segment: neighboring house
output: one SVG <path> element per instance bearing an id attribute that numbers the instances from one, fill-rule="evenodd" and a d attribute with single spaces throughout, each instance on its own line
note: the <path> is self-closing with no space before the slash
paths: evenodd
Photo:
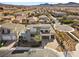
<path id="1" fill-rule="evenodd" d="M 10 20 L 11 21 L 15 19 L 15 17 L 11 15 L 7 15 L 9 16 L 4 16 L 3 15 L 2 20 L 7 21 L 5 20 Z"/>
<path id="2" fill-rule="evenodd" d="M 39 17 L 39 23 L 46 23 L 50 20 L 49 19 L 46 15 L 42 15 L 40 16 Z"/>
<path id="3" fill-rule="evenodd" d="M 1 15 L 0 18 L 0 22 L 4 21 Z"/>
<path id="4" fill-rule="evenodd" d="M 55 12 L 57 11 L 53 12 L 53 14 L 52 15 L 56 17 L 61 17 L 67 15 L 65 12 Z"/>
<path id="5" fill-rule="evenodd" d="M 77 24 L 72 24 L 71 26 L 77 30 L 79 30 L 79 24 L 75 23 Z"/>
<path id="6" fill-rule="evenodd" d="M 5 28 L 10 30 L 10 33 L 14 33 L 9 35 L 13 35 L 16 34 L 17 38 L 18 40 L 18 38 L 21 33 L 21 32 L 25 31 L 25 25 L 19 24 L 9 23 L 5 23 L 1 25 L 2 28 Z M 4 30 L 5 30 L 6 29 L 4 29 Z"/>
<path id="7" fill-rule="evenodd" d="M 23 38 L 23 40 L 31 41 L 32 40 L 34 36 L 39 34 L 41 37 L 41 39 L 46 39 L 51 40 L 49 39 L 54 39 L 54 33 L 55 33 L 51 25 L 49 24 L 30 24 L 32 25 L 27 25 L 26 30 L 27 31 L 21 34 L 21 35 Z"/>
<path id="8" fill-rule="evenodd" d="M 18 9 L 15 7 L 3 7 L 3 10 L 9 11 L 8 10 L 14 11 Z"/>
<path id="9" fill-rule="evenodd" d="M 30 17 L 28 18 L 27 19 L 29 24 L 33 24 L 37 23 L 38 19 L 37 17 Z"/>
<path id="10" fill-rule="evenodd" d="M 17 40 L 17 38 L 15 34 L 12 33 L 8 34 L 5 35 L 4 33 L 1 38 L 3 39 L 1 40 Z"/>
<path id="11" fill-rule="evenodd" d="M 2 13 L 0 13 L 0 17 L 3 16 L 5 15 Z"/>
<path id="12" fill-rule="evenodd" d="M 26 14 L 23 12 L 18 12 L 14 14 L 15 16 L 15 20 L 12 21 L 12 23 L 17 23 L 26 24 L 26 22 L 27 14 Z"/>
<path id="13" fill-rule="evenodd" d="M 21 12 L 17 12 L 19 13 L 15 13 L 15 16 L 26 16 L 26 14 Z"/>
<path id="14" fill-rule="evenodd" d="M 68 20 L 79 20 L 79 16 L 70 15 L 65 18 Z"/>
<path id="15" fill-rule="evenodd" d="M 26 21 L 26 16 L 16 16 L 15 20 L 11 21 L 14 23 L 25 23 L 22 21 Z"/>
<path id="16" fill-rule="evenodd" d="M 0 28 L 0 40 L 6 41 L 11 40 L 12 40 L 12 41 L 17 39 L 16 34 L 15 33 L 11 33 L 10 29 L 5 28 L 1 27 Z"/>

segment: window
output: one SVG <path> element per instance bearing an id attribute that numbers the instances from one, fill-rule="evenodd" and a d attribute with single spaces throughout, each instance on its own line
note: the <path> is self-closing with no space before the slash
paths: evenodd
<path id="1" fill-rule="evenodd" d="M 31 37 L 34 37 L 36 35 L 32 34 L 31 33 Z"/>
<path id="2" fill-rule="evenodd" d="M 43 30 L 41 30 L 41 33 L 43 33 Z"/>
<path id="3" fill-rule="evenodd" d="M 47 33 L 49 33 L 49 31 L 47 30 L 44 31 Z"/>
<path id="4" fill-rule="evenodd" d="M 54 35 L 51 35 L 51 38 L 54 38 Z"/>
<path id="5" fill-rule="evenodd" d="M 9 34 L 10 32 L 10 30 L 8 29 L 3 29 L 2 32 L 2 34 Z"/>
<path id="6" fill-rule="evenodd" d="M 49 30 L 41 30 L 41 33 L 46 34 L 50 32 Z"/>
<path id="7" fill-rule="evenodd" d="M 49 39 L 49 36 L 42 36 L 42 39 Z"/>

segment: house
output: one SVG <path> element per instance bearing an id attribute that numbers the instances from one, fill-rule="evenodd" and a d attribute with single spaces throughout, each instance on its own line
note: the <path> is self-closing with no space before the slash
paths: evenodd
<path id="1" fill-rule="evenodd" d="M 0 13 L 0 17 L 3 16 L 5 15 L 2 13 Z"/>
<path id="2" fill-rule="evenodd" d="M 11 21 L 15 19 L 15 17 L 11 15 L 6 15 L 8 16 L 4 16 L 3 15 L 2 20 L 7 21 L 7 20 Z"/>
<path id="3" fill-rule="evenodd" d="M 79 16 L 71 15 L 70 15 L 65 18 L 68 20 L 79 20 Z"/>
<path id="4" fill-rule="evenodd" d="M 17 39 L 16 36 L 16 34 L 15 33 L 11 33 L 10 29 L 6 28 L 3 28 L 1 25 L 0 30 L 0 40 L 7 41 L 11 41 L 9 40 L 13 41 Z"/>
<path id="5" fill-rule="evenodd" d="M 33 24 L 37 23 L 38 19 L 37 17 L 31 17 L 27 18 L 27 20 L 29 24 Z"/>
<path id="6" fill-rule="evenodd" d="M 25 16 L 27 15 L 23 12 L 18 12 L 13 15 L 17 16 Z"/>
<path id="7" fill-rule="evenodd" d="M 49 40 L 54 39 L 54 33 L 55 33 L 51 25 L 49 24 L 30 24 L 32 25 L 27 25 L 26 30 L 25 32 L 21 34 L 21 35 L 24 41 L 25 40 L 30 41 L 34 39 L 33 37 L 35 37 L 35 35 L 39 35 L 41 38 L 42 39 L 48 39 Z"/>
<path id="8" fill-rule="evenodd" d="M 26 14 L 23 12 L 18 12 L 14 14 L 15 16 L 15 20 L 12 21 L 12 23 L 17 23 L 26 24 L 26 22 L 27 14 Z"/>
<path id="9" fill-rule="evenodd" d="M 16 16 L 15 20 L 11 21 L 14 23 L 25 23 L 26 19 L 26 16 Z"/>
<path id="10" fill-rule="evenodd" d="M 77 30 L 79 30 L 79 24 L 75 23 L 77 24 L 72 24 L 71 26 Z"/>
<path id="11" fill-rule="evenodd" d="M 9 11 L 8 10 L 14 11 L 18 9 L 15 7 L 3 7 L 3 10 Z"/>
<path id="12" fill-rule="evenodd" d="M 46 23 L 50 20 L 49 19 L 46 15 L 42 15 L 40 16 L 39 17 L 39 23 Z"/>
<path id="13" fill-rule="evenodd" d="M 3 18 L 3 16 L 0 16 L 0 22 L 4 21 Z"/>
<path id="14" fill-rule="evenodd" d="M 55 17 L 61 17 L 67 15 L 65 12 L 55 12 L 57 11 L 53 12 L 52 16 L 53 15 Z"/>
<path id="15" fill-rule="evenodd" d="M 18 39 L 18 38 L 22 31 L 23 32 L 25 30 L 25 26 L 21 24 L 8 23 L 5 23 L 1 25 L 1 36 L 3 39 L 4 40 L 14 40 Z M 7 38 L 6 39 L 6 37 L 7 37 Z"/>

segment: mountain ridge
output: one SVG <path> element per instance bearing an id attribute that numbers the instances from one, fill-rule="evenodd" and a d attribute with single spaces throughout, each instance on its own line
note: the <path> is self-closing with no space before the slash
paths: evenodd
<path id="1" fill-rule="evenodd" d="M 69 2 L 67 3 L 63 3 L 51 4 L 47 3 L 36 5 L 29 5 L 32 6 L 74 6 L 72 7 L 77 6 L 79 6 L 79 3 L 73 2 Z M 7 4 L 0 3 L 0 6 L 29 6 L 27 5 L 19 5 Z"/>

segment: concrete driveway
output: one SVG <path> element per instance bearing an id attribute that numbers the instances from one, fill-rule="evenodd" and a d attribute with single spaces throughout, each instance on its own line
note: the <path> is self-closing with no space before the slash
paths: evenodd
<path id="1" fill-rule="evenodd" d="M 74 30 L 75 29 L 67 25 L 59 25 L 55 24 L 54 27 L 56 30 L 63 32 L 73 32 Z"/>

